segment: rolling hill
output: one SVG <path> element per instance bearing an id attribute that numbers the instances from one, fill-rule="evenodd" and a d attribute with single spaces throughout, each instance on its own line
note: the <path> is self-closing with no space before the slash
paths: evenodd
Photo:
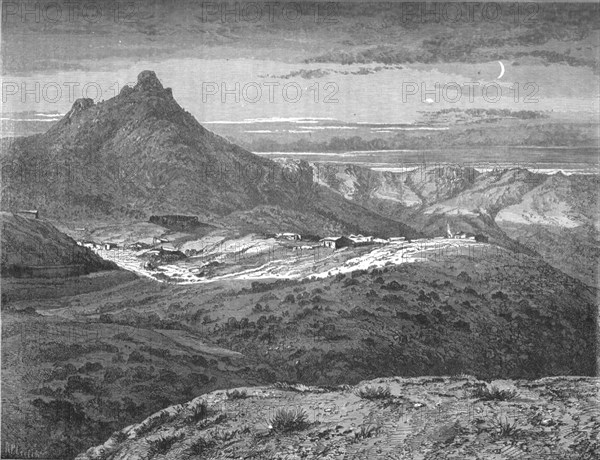
<path id="1" fill-rule="evenodd" d="M 364 270 L 317 279 L 252 282 L 240 280 L 183 286 L 138 279 L 96 291 L 49 300 L 46 296 L 14 302 L 12 311 L 3 313 L 3 432 L 3 439 L 9 439 L 22 450 L 29 447 L 41 457 L 67 458 L 107 439 L 110 434 L 170 405 L 183 403 L 201 394 L 219 389 L 286 382 L 325 386 L 349 384 L 379 377 L 471 374 L 480 379 L 528 379 L 564 375 L 595 375 L 597 371 L 596 304 L 597 291 L 549 266 L 540 259 L 489 245 L 489 250 L 474 255 L 466 252 L 433 254 L 424 261 Z"/>

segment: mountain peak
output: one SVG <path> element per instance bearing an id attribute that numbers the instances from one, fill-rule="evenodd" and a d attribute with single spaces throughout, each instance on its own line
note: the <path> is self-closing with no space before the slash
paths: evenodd
<path id="1" fill-rule="evenodd" d="M 72 107 L 73 110 L 85 110 L 90 107 L 94 105 L 94 103 L 93 99 L 89 98 L 78 98 L 74 103 Z"/>
<path id="2" fill-rule="evenodd" d="M 66 118 L 70 118 L 79 113 L 86 110 L 94 105 L 94 101 L 90 98 L 78 98 L 74 103 L 70 111 L 67 113 Z"/>
<path id="3" fill-rule="evenodd" d="M 137 79 L 137 83 L 134 89 L 144 91 L 160 91 L 164 90 L 164 89 L 160 81 L 157 77 L 155 72 L 150 70 L 144 70 L 139 74 Z"/>

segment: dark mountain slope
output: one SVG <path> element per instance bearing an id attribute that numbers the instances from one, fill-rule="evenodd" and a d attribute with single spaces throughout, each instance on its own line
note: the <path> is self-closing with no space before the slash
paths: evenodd
<path id="1" fill-rule="evenodd" d="M 4 182 L 2 208 L 33 207 L 60 218 L 85 218 L 101 216 L 147 218 L 150 214 L 171 213 L 196 213 L 204 220 L 217 220 L 236 211 L 247 211 L 259 205 L 277 206 L 283 209 L 299 211 L 303 216 L 298 222 L 313 221 L 312 233 L 318 234 L 323 226 L 335 227 L 340 231 L 360 229 L 365 232 L 416 235 L 411 229 L 340 198 L 337 194 L 314 184 L 310 167 L 305 163 L 294 166 L 285 166 L 257 156 L 206 130 L 173 99 L 171 90 L 163 88 L 153 71 L 144 71 L 139 76 L 135 88 L 125 87 L 118 96 L 98 104 L 89 99 L 78 99 L 69 113 L 45 134 L 20 139 L 14 142 L 2 159 Z"/>

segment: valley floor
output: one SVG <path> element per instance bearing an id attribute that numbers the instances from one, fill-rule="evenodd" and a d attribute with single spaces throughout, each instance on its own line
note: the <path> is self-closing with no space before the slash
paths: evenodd
<path id="1" fill-rule="evenodd" d="M 354 271 L 425 260 L 454 253 L 470 254 L 474 257 L 488 254 L 495 250 L 492 246 L 469 239 L 453 239 L 441 238 L 392 241 L 388 243 L 335 250 L 321 247 L 317 245 L 289 247 L 279 245 L 273 250 L 274 241 L 255 237 L 247 241 L 243 249 L 226 252 L 215 250 L 206 253 L 199 257 L 191 257 L 179 262 L 161 265 L 155 269 L 150 269 L 145 266 L 145 251 L 136 251 L 128 249 L 110 250 L 96 250 L 97 254 L 124 269 L 157 281 L 166 281 L 178 284 L 189 284 L 206 283 L 222 280 L 252 280 L 322 278 Z M 204 268 L 215 263 L 220 264 L 208 274 Z"/>

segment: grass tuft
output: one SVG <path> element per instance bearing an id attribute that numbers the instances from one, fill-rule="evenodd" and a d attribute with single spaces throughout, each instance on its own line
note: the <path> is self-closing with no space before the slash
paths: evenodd
<path id="1" fill-rule="evenodd" d="M 202 402 L 196 406 L 192 409 L 192 413 L 185 419 L 189 423 L 196 423 L 202 420 L 208 416 L 208 405 L 204 402 Z"/>
<path id="2" fill-rule="evenodd" d="M 359 389 L 356 394 L 360 397 L 364 399 L 372 400 L 383 399 L 387 399 L 391 397 L 391 392 L 389 387 L 381 387 L 383 386 L 376 387 L 366 386 L 366 387 Z"/>
<path id="3" fill-rule="evenodd" d="M 115 431 L 112 435 L 111 437 L 118 443 L 120 444 L 121 443 L 128 439 L 129 435 L 128 434 L 123 432 L 124 431 Z"/>
<path id="4" fill-rule="evenodd" d="M 172 447 L 175 443 L 183 439 L 186 436 L 182 433 L 179 435 L 172 435 L 162 436 L 157 439 L 149 441 L 150 447 L 150 456 L 163 455 L 167 453 Z"/>
<path id="5" fill-rule="evenodd" d="M 499 416 L 495 421 L 496 428 L 499 436 L 504 437 L 510 437 L 516 435 L 520 431 L 517 421 L 515 420 L 511 423 L 506 417 L 503 419 Z"/>
<path id="6" fill-rule="evenodd" d="M 214 440 L 221 442 L 225 442 L 229 441 L 237 436 L 238 432 L 238 430 L 234 430 L 216 429 L 212 434 Z"/>
<path id="7" fill-rule="evenodd" d="M 279 390 L 286 391 L 296 391 L 296 390 L 293 385 L 287 382 L 283 382 L 279 381 L 272 384 L 271 387 Z"/>
<path id="8" fill-rule="evenodd" d="M 244 399 L 248 397 L 247 392 L 246 390 L 238 390 L 237 389 L 230 391 L 226 392 L 227 397 L 232 400 L 239 399 Z"/>
<path id="9" fill-rule="evenodd" d="M 376 425 L 369 424 L 365 425 L 362 425 L 358 431 L 354 433 L 354 442 L 357 442 L 363 439 L 369 438 L 377 435 L 381 431 L 381 427 Z"/>
<path id="10" fill-rule="evenodd" d="M 269 421 L 269 424 L 274 432 L 282 433 L 302 430 L 308 427 L 308 414 L 302 409 L 279 409 Z"/>
<path id="11" fill-rule="evenodd" d="M 493 385 L 489 386 L 485 385 L 486 386 L 479 386 L 474 389 L 471 395 L 481 400 L 490 401 L 507 401 L 512 399 L 517 396 L 517 391 L 513 389 L 509 389 L 503 390 Z"/>
<path id="12" fill-rule="evenodd" d="M 216 445 L 215 441 L 211 439 L 207 439 L 203 437 L 199 437 L 188 449 L 191 454 L 196 456 L 204 454 L 206 451 L 210 449 Z"/>
<path id="13" fill-rule="evenodd" d="M 157 427 L 165 424 L 170 421 L 172 416 L 168 412 L 164 411 L 157 416 L 151 419 L 148 424 L 144 425 L 142 428 L 137 431 L 137 436 L 141 436 L 148 433 Z"/>

